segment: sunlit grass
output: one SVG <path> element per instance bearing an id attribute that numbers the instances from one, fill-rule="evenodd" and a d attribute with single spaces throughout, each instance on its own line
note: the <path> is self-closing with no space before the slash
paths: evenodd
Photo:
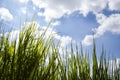
<path id="1" fill-rule="evenodd" d="M 73 49 L 72 43 L 71 46 L 71 50 L 69 51 L 66 49 L 63 54 L 67 55 L 65 57 L 61 56 L 60 51 L 59 53 L 60 44 L 56 45 L 55 44 L 53 38 L 54 35 L 49 36 L 46 40 L 45 35 L 45 34 L 47 31 L 47 29 L 39 35 L 36 34 L 36 26 L 33 22 L 33 24 L 30 24 L 28 28 L 22 28 L 19 34 L 19 38 L 11 41 L 9 40 L 10 35 L 8 33 L 6 37 L 4 32 L 3 32 L 0 37 L 0 80 L 120 80 L 120 67 L 108 73 L 109 64 L 107 60 L 106 59 L 104 49 L 102 52 L 100 60 L 97 59 L 96 52 L 96 50 L 95 41 L 93 46 L 92 61 L 89 56 L 89 54 L 85 53 L 81 50 L 81 52 L 77 49 L 79 48 L 76 44 L 76 49 Z M 98 64 L 99 62 L 99 66 Z"/>

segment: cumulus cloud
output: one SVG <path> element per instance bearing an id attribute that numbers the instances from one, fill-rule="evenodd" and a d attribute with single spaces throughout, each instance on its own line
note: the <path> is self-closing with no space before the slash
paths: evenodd
<path id="1" fill-rule="evenodd" d="M 32 0 L 33 4 L 37 7 L 41 9 L 42 9 L 43 7 L 44 11 L 41 15 L 41 12 L 39 15 L 45 16 L 46 21 L 48 21 L 52 19 L 56 19 L 61 17 L 66 14 L 69 14 L 75 11 L 78 11 L 85 16 L 90 12 L 94 13 L 96 17 L 96 19 L 99 24 L 98 28 L 92 29 L 92 31 L 93 29 L 95 34 L 94 37 L 94 38 L 98 38 L 103 35 L 106 31 L 112 32 L 114 34 L 120 34 L 120 14 L 113 14 L 108 17 L 103 14 L 102 15 L 102 10 L 108 7 L 106 6 L 108 5 L 109 10 L 120 10 L 120 5 L 119 7 L 120 0 L 114 0 L 116 1 L 110 0 L 80 0 L 82 1 L 78 0 L 69 0 L 69 4 L 68 5 L 68 0 L 43 0 L 45 1 L 41 0 Z M 93 35 L 86 35 L 84 39 L 82 41 L 83 44 L 88 46 L 92 44 L 93 36 Z"/>
<path id="2" fill-rule="evenodd" d="M 35 36 L 36 34 L 35 38 L 36 36 L 36 38 L 41 34 L 47 29 L 46 33 L 45 34 L 45 39 L 48 38 L 50 38 L 48 37 L 53 35 L 53 39 L 55 39 L 55 41 L 58 41 L 56 42 L 61 41 L 61 47 L 60 45 L 61 49 L 65 48 L 72 43 L 71 42 L 71 41 L 75 41 L 69 36 L 62 35 L 64 36 L 62 36 L 58 34 L 57 33 L 53 28 L 49 27 L 50 28 L 43 26 L 44 27 L 40 27 L 39 23 L 35 21 L 32 22 L 25 22 L 22 27 L 23 28 L 24 26 L 25 29 L 23 30 L 25 30 L 31 26 L 29 25 L 32 25 L 36 26 Z M 10 35 L 10 39 L 8 40 L 12 41 L 19 38 L 19 36 L 20 30 L 15 30 L 9 33 L 7 32 L 5 33 L 6 37 L 9 35 Z M 1 33 L 0 35 L 1 37 Z"/>
<path id="3" fill-rule="evenodd" d="M 64 36 L 62 36 L 57 33 L 54 29 L 49 27 L 50 28 L 44 27 L 43 28 L 42 26 L 41 31 L 40 33 L 44 32 L 47 28 L 47 31 L 45 35 L 46 39 L 47 38 L 52 35 L 54 36 L 52 37 L 56 40 L 54 41 L 61 41 L 61 48 L 65 48 L 69 45 L 70 45 L 72 41 L 75 41 L 69 36 L 62 35 Z"/>
<path id="4" fill-rule="evenodd" d="M 26 3 L 24 4 L 28 3 L 29 0 L 19 0 L 20 3 Z"/>
<path id="5" fill-rule="evenodd" d="M 26 7 L 22 7 L 21 10 L 22 13 L 25 14 L 27 13 L 27 8 Z"/>
<path id="6" fill-rule="evenodd" d="M 101 11 L 106 7 L 107 1 L 108 0 L 73 0 L 75 1 L 71 0 L 67 1 L 69 0 L 43 0 L 45 1 L 41 0 L 32 0 L 33 4 L 37 7 L 46 9 L 45 10 L 43 13 L 44 17 L 45 15 L 46 21 L 48 21 L 55 18 L 55 19 L 58 18 L 62 17 L 64 14 L 69 14 L 75 11 L 81 11 L 79 12 L 85 16 L 90 12 L 96 13 Z M 69 1 L 69 5 L 68 3 Z"/>
<path id="7" fill-rule="evenodd" d="M 0 10 L 0 19 L 7 21 L 9 21 L 13 20 L 13 16 L 9 11 L 9 10 L 3 7 L 1 7 Z"/>
<path id="8" fill-rule="evenodd" d="M 52 26 L 56 26 L 60 25 L 60 21 L 55 21 L 51 23 Z"/>
<path id="9" fill-rule="evenodd" d="M 37 15 L 39 16 L 43 16 L 43 13 L 42 12 L 38 12 Z"/>
<path id="10" fill-rule="evenodd" d="M 115 66 L 116 64 L 116 67 L 119 67 L 120 63 L 120 58 L 116 58 L 115 60 L 110 60 L 109 63 L 110 66 Z"/>
<path id="11" fill-rule="evenodd" d="M 109 60 L 109 65 L 108 70 L 110 74 L 111 72 L 116 70 L 119 69 L 120 65 L 120 58 L 116 58 L 115 60 Z"/>
<path id="12" fill-rule="evenodd" d="M 119 34 L 120 36 L 120 14 L 112 14 L 111 16 L 107 17 L 103 15 L 101 15 L 97 16 L 101 18 L 97 18 L 96 16 L 97 21 L 100 23 L 100 26 L 97 26 L 99 27 L 94 29 L 95 33 L 94 38 L 98 38 L 104 34 L 104 33 L 108 31 L 114 34 Z M 92 35 L 89 35 L 85 36 L 85 37 L 82 42 L 84 45 L 88 45 L 87 46 L 92 44 L 92 40 L 90 39 L 92 39 Z"/>
<path id="13" fill-rule="evenodd" d="M 110 10 L 113 10 L 120 11 L 120 0 L 113 0 L 115 1 L 112 0 L 108 0 L 108 5 Z"/>
<path id="14" fill-rule="evenodd" d="M 96 35 L 95 33 L 96 38 L 98 36 L 100 36 L 104 34 L 104 32 L 109 31 L 116 34 L 120 34 L 120 14 L 113 14 L 107 18 L 103 21 L 104 22 L 100 24 L 100 25 L 96 30 Z"/>
<path id="15" fill-rule="evenodd" d="M 57 34 L 54 36 L 57 40 L 60 40 L 61 42 L 61 47 L 65 47 L 64 48 L 68 46 L 66 45 L 69 45 L 71 43 L 72 39 L 70 36 L 61 36 Z"/>
<path id="16" fill-rule="evenodd" d="M 14 30 L 16 31 L 8 32 L 5 33 L 5 37 L 9 37 L 9 41 L 11 42 L 15 40 L 18 40 L 19 36 L 19 30 Z M 2 35 L 1 33 L 0 36 Z"/>
<path id="17" fill-rule="evenodd" d="M 96 13 L 98 14 L 94 14 L 96 15 L 96 19 L 99 24 L 102 24 L 105 20 L 107 18 L 104 14 L 100 13 Z"/>
<path id="18" fill-rule="evenodd" d="M 86 35 L 84 39 L 82 40 L 82 44 L 86 46 L 88 46 L 92 44 L 93 40 L 93 36 L 91 35 Z"/>

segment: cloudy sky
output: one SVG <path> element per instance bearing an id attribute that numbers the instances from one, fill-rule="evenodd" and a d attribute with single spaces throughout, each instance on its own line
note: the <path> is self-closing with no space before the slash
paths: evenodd
<path id="1" fill-rule="evenodd" d="M 11 29 L 11 27 L 14 31 L 18 31 L 23 23 L 26 21 L 28 21 L 33 18 L 34 18 L 35 22 L 42 26 L 46 26 L 50 21 L 52 21 L 51 26 L 53 26 L 53 29 L 49 29 L 51 30 L 58 33 L 56 36 L 57 39 L 61 39 L 63 41 L 62 45 L 63 47 L 70 44 L 71 40 L 75 41 L 82 44 L 85 49 L 91 50 L 93 38 L 93 34 L 96 41 L 98 54 L 99 55 L 101 51 L 102 47 L 103 44 L 109 56 L 118 57 L 120 57 L 120 0 L 0 0 L 0 23 L 2 23 L 4 28 L 7 30 Z"/>

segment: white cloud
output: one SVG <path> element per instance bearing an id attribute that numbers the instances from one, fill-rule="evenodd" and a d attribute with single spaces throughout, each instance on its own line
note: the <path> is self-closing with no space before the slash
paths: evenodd
<path id="1" fill-rule="evenodd" d="M 111 15 L 108 17 L 101 13 L 103 9 L 107 8 L 107 4 L 110 11 L 111 10 L 120 10 L 120 0 L 92 0 L 69 0 L 69 4 L 68 5 L 68 0 L 43 0 L 45 1 L 41 0 L 32 0 L 33 4 L 37 7 L 45 9 L 43 10 L 45 11 L 41 14 L 39 15 L 45 16 L 46 21 L 50 21 L 52 19 L 56 19 L 61 17 L 66 14 L 69 14 L 75 11 L 78 11 L 85 16 L 90 12 L 94 13 L 96 15 L 96 19 L 99 24 L 98 28 L 93 29 L 95 33 L 94 38 L 98 38 L 103 35 L 106 31 L 112 32 L 114 34 L 120 34 L 120 18 L 119 14 L 115 14 Z M 85 45 L 91 45 L 92 43 L 92 39 L 93 39 L 92 35 L 85 35 L 87 36 L 83 39 L 82 43 Z"/>
<path id="2" fill-rule="evenodd" d="M 91 35 L 86 35 L 84 39 L 82 41 L 82 45 L 88 46 L 93 44 L 93 36 Z"/>
<path id="3" fill-rule="evenodd" d="M 39 16 L 43 16 L 43 13 L 42 12 L 38 12 L 37 15 Z"/>
<path id="4" fill-rule="evenodd" d="M 120 36 L 120 14 L 112 14 L 111 16 L 107 17 L 106 18 L 103 14 L 102 17 L 103 18 L 97 18 L 97 20 L 100 24 L 101 25 L 97 27 L 99 28 L 94 29 L 95 33 L 94 38 L 98 38 L 104 34 L 104 33 L 108 31 L 109 32 L 113 33 L 114 34 L 119 34 Z M 92 38 L 92 35 L 89 35 L 85 36 L 85 37 L 82 42 L 83 42 L 83 44 L 87 45 L 87 44 L 90 45 L 92 45 L 89 43 L 92 43 L 91 36 Z M 86 44 L 85 44 L 85 43 L 86 43 Z"/>
<path id="5" fill-rule="evenodd" d="M 119 67 L 120 63 L 120 58 L 116 58 L 115 60 L 110 60 L 109 62 L 110 66 L 114 66 L 116 65 L 116 67 Z M 113 64 L 114 65 L 112 65 L 112 64 Z"/>
<path id="6" fill-rule="evenodd" d="M 22 7 L 21 10 L 22 13 L 25 14 L 27 13 L 27 8 L 26 7 Z"/>
<path id="7" fill-rule="evenodd" d="M 108 0 L 108 5 L 110 10 L 115 10 L 119 11 L 120 9 L 120 0 Z"/>
<path id="8" fill-rule="evenodd" d="M 32 10 L 36 10 L 36 7 L 35 6 L 31 7 L 34 9 Z"/>
<path id="9" fill-rule="evenodd" d="M 1 7 L 0 10 L 0 19 L 7 21 L 9 21 L 13 20 L 13 16 L 9 11 L 8 9 Z"/>
<path id="10" fill-rule="evenodd" d="M 55 21 L 51 23 L 52 26 L 56 26 L 60 25 L 60 21 Z"/>
<path id="11" fill-rule="evenodd" d="M 64 36 L 62 36 L 57 33 L 53 28 L 42 27 L 42 30 L 40 31 L 45 32 L 43 31 L 47 29 L 47 31 L 45 35 L 46 39 L 47 38 L 52 35 L 53 35 L 53 38 L 57 41 L 59 41 L 60 39 L 61 43 L 61 48 L 65 48 L 69 45 L 70 45 L 72 41 L 75 41 L 69 36 L 62 35 Z"/>
<path id="12" fill-rule="evenodd" d="M 112 14 L 112 15 L 106 18 L 100 25 L 96 30 L 96 32 L 95 36 L 98 37 L 96 36 L 101 36 L 107 31 L 111 32 L 115 34 L 120 34 L 120 14 Z"/>
<path id="13" fill-rule="evenodd" d="M 66 48 L 69 44 L 70 46 L 70 44 L 73 39 L 69 36 L 61 36 L 57 34 L 53 37 L 56 39 L 61 41 L 61 47 L 64 48 Z"/>
<path id="14" fill-rule="evenodd" d="M 19 0 L 20 3 L 26 3 L 24 4 L 28 3 L 29 0 Z"/>
<path id="15" fill-rule="evenodd" d="M 19 38 L 19 30 L 17 30 L 10 32 L 11 33 L 7 32 L 5 33 L 5 37 L 9 37 L 9 41 L 13 41 Z"/>
<path id="16" fill-rule="evenodd" d="M 94 14 L 96 15 L 96 19 L 99 24 L 103 23 L 106 18 L 107 18 L 104 14 L 100 13 L 96 13 L 98 14 Z"/>
<path id="17" fill-rule="evenodd" d="M 54 18 L 59 18 L 63 16 L 65 14 L 69 14 L 77 10 L 85 16 L 90 12 L 96 13 L 101 11 L 106 7 L 107 1 L 108 0 L 73 0 L 75 1 L 71 0 L 67 1 L 69 0 L 43 0 L 45 1 L 41 0 L 32 0 L 32 1 L 35 6 L 40 8 L 44 8 L 45 10 L 43 14 L 45 16 L 46 20 L 47 21 L 48 21 Z"/>
<path id="18" fill-rule="evenodd" d="M 50 28 L 46 27 L 40 27 L 40 25 L 35 21 L 31 22 L 27 22 L 23 24 L 22 29 L 24 26 L 25 30 L 24 28 L 25 31 L 29 26 L 30 28 L 30 25 L 36 26 L 36 28 L 35 32 L 36 30 L 35 34 L 36 36 L 34 37 L 37 37 L 47 29 L 46 33 L 45 34 L 45 39 L 48 38 L 50 37 L 48 36 L 53 36 L 53 40 L 54 39 L 57 41 L 61 41 L 61 46 L 59 47 L 63 48 L 67 48 L 65 47 L 68 46 L 71 42 L 73 39 L 69 36 L 62 35 L 64 36 L 62 36 L 58 34 L 57 33 L 54 29 L 49 27 Z M 19 36 L 20 30 L 16 30 L 14 31 L 13 31 L 9 33 L 10 37 L 10 39 L 8 40 L 12 41 L 18 38 L 19 38 Z M 6 32 L 5 34 L 7 37 L 8 33 L 8 32 Z M 1 34 L 0 33 L 0 35 L 1 35 Z"/>
<path id="19" fill-rule="evenodd" d="M 61 39 L 61 43 L 62 41 L 61 46 L 64 47 L 65 47 L 71 43 L 72 39 L 71 37 L 67 36 L 62 36 Z"/>
<path id="20" fill-rule="evenodd" d="M 107 0 L 82 0 L 80 5 L 81 5 L 79 10 L 80 10 L 81 13 L 85 16 L 90 12 L 96 13 L 100 12 L 105 8 L 107 4 Z"/>
<path id="21" fill-rule="evenodd" d="M 109 66 L 108 69 L 110 75 L 113 69 L 113 71 L 114 71 L 118 69 L 120 66 L 120 58 L 116 58 L 115 60 L 110 60 L 109 62 Z"/>
<path id="22" fill-rule="evenodd" d="M 63 49 L 67 47 L 67 46 L 71 44 L 72 41 L 75 41 L 69 36 L 62 35 L 64 36 L 62 36 L 57 33 L 53 28 L 48 28 L 46 34 L 45 35 L 48 39 L 49 35 L 50 37 L 52 33 L 53 34 L 53 38 L 58 41 L 60 40 L 61 42 L 61 48 Z M 42 29 L 44 29 L 42 31 L 46 30 L 47 27 L 43 27 Z"/>

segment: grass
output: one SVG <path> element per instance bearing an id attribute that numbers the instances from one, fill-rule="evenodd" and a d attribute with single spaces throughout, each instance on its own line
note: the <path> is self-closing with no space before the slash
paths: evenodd
<path id="1" fill-rule="evenodd" d="M 10 36 L 8 33 L 7 36 L 4 32 L 1 34 L 0 41 L 0 80 L 120 80 L 120 67 L 115 69 L 112 69 L 111 73 L 109 73 L 109 67 L 110 67 L 109 63 L 106 59 L 104 50 L 103 50 L 99 61 L 97 61 L 96 50 L 95 42 L 93 46 L 92 61 L 90 58 L 88 54 L 83 52 L 82 49 L 79 52 L 79 48 L 76 44 L 76 49 L 73 49 L 72 42 L 71 45 L 71 51 L 66 50 L 64 53 L 66 56 L 61 56 L 59 51 L 60 45 L 61 44 L 55 45 L 52 33 L 51 34 L 46 40 L 45 35 L 45 34 L 47 31 L 47 29 L 39 35 L 36 34 L 36 30 L 37 30 L 36 26 L 33 22 L 32 24 L 30 24 L 28 28 L 22 28 L 19 34 L 19 38 L 14 40 L 10 41 Z"/>

